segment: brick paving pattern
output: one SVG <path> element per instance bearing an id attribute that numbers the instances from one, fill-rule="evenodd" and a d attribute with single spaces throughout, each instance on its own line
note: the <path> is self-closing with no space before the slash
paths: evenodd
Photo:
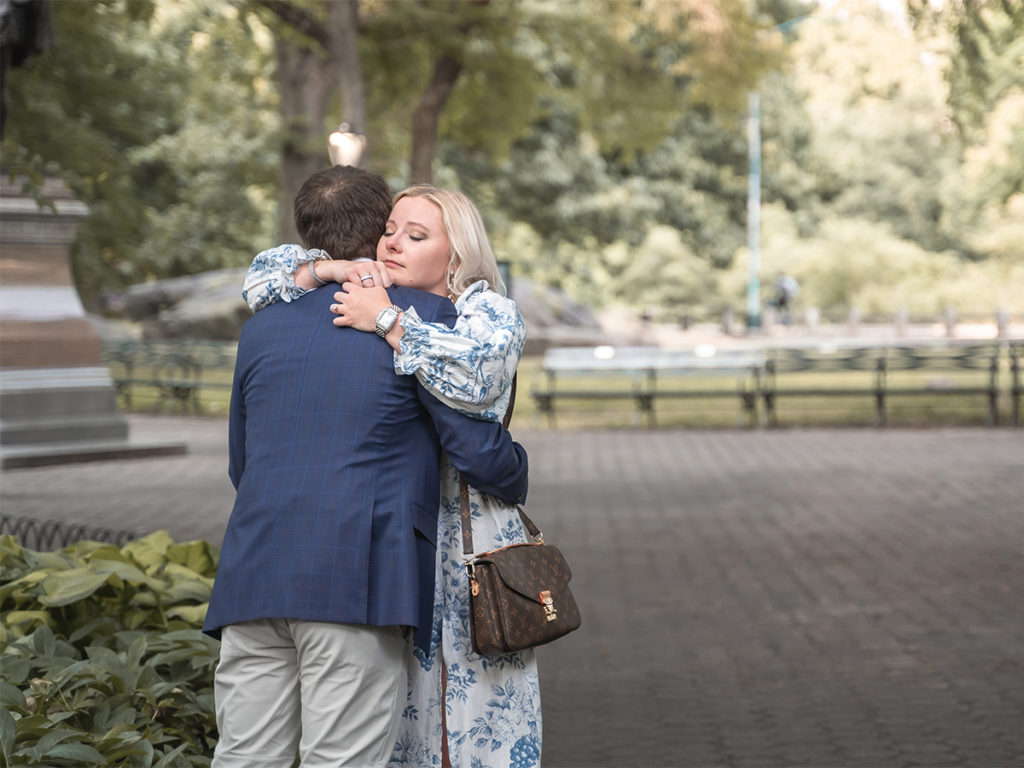
<path id="1" fill-rule="evenodd" d="M 944 430 L 614 431 L 515 431 L 531 455 L 530 512 L 574 567 L 573 587 L 585 618 L 582 630 L 540 650 L 545 716 L 544 766 L 1024 766 L 1024 430 L 948 429 Z M 206 419 L 132 417 L 133 436 L 189 441 L 189 456 L 6 471 L 0 476 L 2 512 L 141 531 L 167 527 L 176 538 L 220 540 L 233 497 L 226 475 L 226 422 Z"/>

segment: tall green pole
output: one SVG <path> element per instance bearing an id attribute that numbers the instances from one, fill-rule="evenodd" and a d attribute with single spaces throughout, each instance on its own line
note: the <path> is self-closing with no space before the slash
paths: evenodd
<path id="1" fill-rule="evenodd" d="M 748 151 L 749 163 L 747 204 L 748 220 L 747 230 L 748 250 L 747 310 L 746 324 L 748 328 L 759 328 L 761 323 L 760 288 L 759 280 L 760 262 L 759 246 L 761 206 L 761 154 L 760 99 L 759 92 L 753 91 L 748 96 Z"/>

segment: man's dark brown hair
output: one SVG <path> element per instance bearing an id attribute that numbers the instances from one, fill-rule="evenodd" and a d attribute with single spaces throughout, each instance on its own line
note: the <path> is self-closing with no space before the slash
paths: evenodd
<path id="1" fill-rule="evenodd" d="M 380 175 L 353 167 L 338 165 L 313 174 L 303 184 L 295 198 L 294 215 L 297 231 L 305 247 L 323 249 L 334 259 L 375 258 L 377 244 L 384 231 L 391 208 L 392 194 L 387 184 Z"/>

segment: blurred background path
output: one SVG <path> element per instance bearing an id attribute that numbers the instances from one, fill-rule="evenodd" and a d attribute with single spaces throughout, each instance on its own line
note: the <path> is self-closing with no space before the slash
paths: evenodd
<path id="1" fill-rule="evenodd" d="M 530 512 L 574 567 L 573 587 L 585 618 L 581 630 L 540 651 L 545 714 L 544 766 L 1024 766 L 1024 556 L 1024 432 L 1010 429 L 878 430 L 808 430 L 762 431 L 514 431 L 531 455 Z M 92 463 L 7 471 L 0 475 L 2 513 L 144 532 L 165 527 L 179 540 L 205 538 L 219 544 L 234 496 L 226 475 L 226 421 L 218 419 L 131 416 L 132 434 L 141 439 L 187 441 L 187 456 Z"/>

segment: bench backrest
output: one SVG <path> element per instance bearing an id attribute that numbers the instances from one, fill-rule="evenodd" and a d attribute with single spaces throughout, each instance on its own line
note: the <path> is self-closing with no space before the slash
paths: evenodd
<path id="1" fill-rule="evenodd" d="M 764 362 L 764 354 L 759 351 L 720 349 L 707 345 L 697 347 L 693 351 L 668 349 L 653 347 L 586 347 L 551 348 L 545 353 L 542 363 L 542 369 L 550 374 L 557 373 L 569 373 L 582 374 L 599 372 L 604 373 L 689 373 L 735 371 L 747 371 L 760 368 Z"/>
<path id="2" fill-rule="evenodd" d="M 898 347 L 890 347 L 885 350 L 884 364 L 886 371 L 910 371 L 924 369 L 955 370 L 995 372 L 999 366 L 1000 346 L 999 342 L 984 342 L 981 343 L 947 344 L 928 346 Z"/>
<path id="3" fill-rule="evenodd" d="M 791 348 L 778 348 L 769 350 L 766 361 L 767 373 L 787 373 L 811 371 L 818 372 L 834 372 L 855 371 L 876 372 L 880 366 L 880 360 L 884 354 L 884 349 L 876 347 L 843 347 L 825 344 L 815 347 Z"/>

